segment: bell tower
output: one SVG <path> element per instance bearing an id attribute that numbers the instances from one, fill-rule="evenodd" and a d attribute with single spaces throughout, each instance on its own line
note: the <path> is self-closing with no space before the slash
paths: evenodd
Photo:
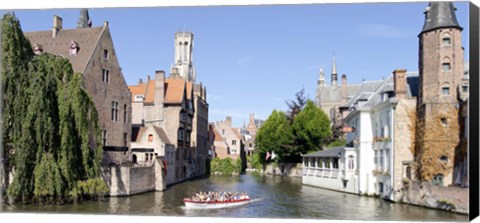
<path id="1" fill-rule="evenodd" d="M 452 177 L 455 148 L 459 141 L 458 109 L 459 95 L 464 65 L 464 52 L 461 39 L 462 29 L 456 18 L 454 5 L 450 2 L 430 2 L 424 12 L 425 16 L 424 26 L 419 35 L 419 94 L 417 101 L 416 159 L 418 166 L 419 176 L 424 180 L 430 180 L 437 184 L 446 186 L 452 183 Z"/>
<path id="2" fill-rule="evenodd" d="M 192 61 L 193 53 L 192 55 L 193 47 L 193 33 L 189 32 L 176 32 L 174 41 L 175 51 L 175 56 L 174 67 L 176 67 L 181 77 L 188 81 L 195 82 L 196 76 Z"/>

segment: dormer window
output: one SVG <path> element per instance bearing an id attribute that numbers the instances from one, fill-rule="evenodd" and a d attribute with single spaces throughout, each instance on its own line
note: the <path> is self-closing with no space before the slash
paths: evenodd
<path id="1" fill-rule="evenodd" d="M 43 53 L 43 49 L 41 45 L 36 43 L 35 44 L 33 48 L 34 48 L 34 53 L 37 55 L 39 55 Z"/>
<path id="2" fill-rule="evenodd" d="M 69 55 L 76 55 L 78 52 L 79 48 L 78 43 L 74 42 L 76 41 L 71 41 L 69 49 Z"/>

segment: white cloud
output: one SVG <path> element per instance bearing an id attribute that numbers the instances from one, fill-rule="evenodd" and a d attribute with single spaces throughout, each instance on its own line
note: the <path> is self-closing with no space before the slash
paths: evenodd
<path id="1" fill-rule="evenodd" d="M 388 38 L 392 38 L 411 37 L 412 33 L 407 29 L 402 27 L 384 24 L 364 23 L 365 24 L 360 24 L 356 25 L 356 29 L 361 33 L 368 36 L 384 37 Z"/>

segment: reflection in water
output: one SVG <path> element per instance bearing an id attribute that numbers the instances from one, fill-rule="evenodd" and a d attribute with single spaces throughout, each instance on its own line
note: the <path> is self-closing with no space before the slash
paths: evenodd
<path id="1" fill-rule="evenodd" d="M 153 192 L 127 197 L 115 197 L 107 198 L 101 201 L 91 201 L 65 205 L 6 205 L 0 206 L 2 212 L 26 212 L 59 213 L 104 214 L 153 215 L 157 216 L 236 217 L 261 218 L 292 218 L 382 220 L 464 221 L 468 221 L 468 216 L 413 206 L 388 202 L 380 199 L 336 192 L 308 186 L 301 185 L 301 178 L 262 176 L 248 174 L 234 177 L 218 176 L 191 181 L 175 185 L 162 192 Z M 182 201 L 184 197 L 189 197 L 200 191 L 216 191 L 247 192 L 254 201 L 245 205 L 219 209 L 185 209 Z"/>

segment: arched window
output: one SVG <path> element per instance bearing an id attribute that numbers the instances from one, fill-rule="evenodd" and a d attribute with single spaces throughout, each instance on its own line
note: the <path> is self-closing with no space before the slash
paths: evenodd
<path id="1" fill-rule="evenodd" d="M 348 169 L 353 170 L 355 167 L 354 161 L 354 157 L 355 156 L 352 155 L 348 156 Z"/>
<path id="2" fill-rule="evenodd" d="M 450 83 L 446 82 L 442 84 L 442 95 L 446 96 L 450 95 L 450 89 L 449 84 Z"/>
<path id="3" fill-rule="evenodd" d="M 445 71 L 449 71 L 451 70 L 451 66 L 450 59 L 448 58 L 444 58 L 443 62 L 442 63 L 442 70 Z"/>
<path id="4" fill-rule="evenodd" d="M 445 46 L 450 46 L 451 44 L 451 39 L 449 34 L 447 33 L 446 32 L 443 36 L 442 41 L 442 45 Z"/>
<path id="5" fill-rule="evenodd" d="M 150 134 L 148 136 L 148 142 L 153 142 L 153 136 L 154 135 Z"/>

